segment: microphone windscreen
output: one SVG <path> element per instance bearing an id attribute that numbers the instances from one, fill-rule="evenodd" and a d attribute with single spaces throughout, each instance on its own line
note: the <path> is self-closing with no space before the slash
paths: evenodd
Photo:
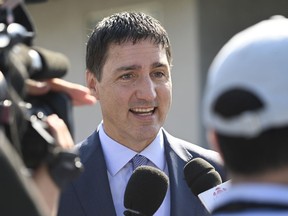
<path id="1" fill-rule="evenodd" d="M 24 0 L 25 3 L 28 4 L 41 3 L 49 1 L 47 0 Z"/>
<path id="2" fill-rule="evenodd" d="M 42 48 L 38 47 L 33 47 L 33 50 L 37 51 L 41 58 L 42 67 L 41 70 L 31 76 L 32 79 L 44 79 L 55 78 L 59 78 L 63 77 L 66 73 L 68 69 L 70 64 L 68 59 L 64 54 L 56 52 Z"/>
<path id="3" fill-rule="evenodd" d="M 141 166 L 135 169 L 129 180 L 125 191 L 124 198 L 124 204 L 125 208 L 135 211 L 147 216 L 152 216 L 158 209 L 162 203 L 165 197 L 168 188 L 169 182 L 168 176 L 162 171 L 156 168 L 149 166 Z"/>
<path id="4" fill-rule="evenodd" d="M 190 161 L 184 166 L 184 171 L 185 179 L 192 192 L 195 196 L 197 196 L 201 193 L 222 183 L 222 180 L 220 175 L 209 162 L 201 158 L 195 158 Z"/>

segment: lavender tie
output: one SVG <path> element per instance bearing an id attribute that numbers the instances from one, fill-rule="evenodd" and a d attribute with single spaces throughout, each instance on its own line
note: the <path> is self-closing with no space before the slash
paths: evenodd
<path id="1" fill-rule="evenodd" d="M 148 164 L 148 160 L 145 156 L 137 154 L 138 155 L 136 155 L 132 158 L 132 162 L 133 170 L 134 170 L 138 167 L 142 165 L 146 165 Z"/>

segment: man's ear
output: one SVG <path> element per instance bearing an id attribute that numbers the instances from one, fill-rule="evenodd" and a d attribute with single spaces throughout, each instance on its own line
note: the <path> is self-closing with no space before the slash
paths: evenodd
<path id="1" fill-rule="evenodd" d="M 97 87 L 97 81 L 95 76 L 91 71 L 87 70 L 86 71 L 86 84 L 87 86 L 90 90 L 92 95 L 96 97 L 97 100 L 100 100 L 99 95 L 99 93 Z"/>

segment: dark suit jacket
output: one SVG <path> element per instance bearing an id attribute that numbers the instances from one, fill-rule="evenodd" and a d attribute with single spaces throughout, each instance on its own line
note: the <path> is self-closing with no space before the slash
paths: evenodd
<path id="1" fill-rule="evenodd" d="M 98 133 L 95 132 L 81 143 L 76 146 L 79 148 L 81 159 L 85 169 L 82 175 L 66 187 L 61 196 L 58 216 L 116 216 L 109 184 L 107 173 L 107 169 Z M 183 166 L 193 157 L 202 157 L 212 164 L 221 175 L 225 179 L 221 165 L 218 160 L 220 155 L 210 150 L 207 150 L 198 146 L 172 136 L 163 129 L 165 150 L 165 154 L 168 166 L 171 197 L 171 216 L 202 216 L 209 215 L 196 196 L 193 195 L 184 178 Z"/>

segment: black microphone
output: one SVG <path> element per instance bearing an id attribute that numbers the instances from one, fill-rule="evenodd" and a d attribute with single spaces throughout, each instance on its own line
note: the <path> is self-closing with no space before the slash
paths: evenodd
<path id="1" fill-rule="evenodd" d="M 168 176 L 162 171 L 156 168 L 149 166 L 141 166 L 136 168 L 132 174 L 127 184 L 124 196 L 124 205 L 126 209 L 124 212 L 124 216 L 152 216 L 158 209 L 162 203 L 165 197 L 168 188 L 169 182 Z"/>
<path id="2" fill-rule="evenodd" d="M 9 56 L 11 62 L 17 61 L 25 67 L 29 77 L 36 80 L 55 78 L 59 78 L 63 77 L 66 73 L 70 65 L 68 58 L 64 54 L 48 50 L 43 48 L 37 47 L 33 47 L 31 48 L 23 44 L 16 44 L 12 49 Z M 21 71 L 19 67 L 16 71 Z"/>
<path id="3" fill-rule="evenodd" d="M 68 58 L 63 54 L 58 52 L 56 52 L 42 48 L 38 47 L 32 47 L 32 50 L 35 50 L 39 55 L 41 59 L 41 68 L 37 69 L 39 70 L 30 77 L 33 79 L 41 79 L 58 78 L 63 77 L 66 73 L 70 65 Z"/>
<path id="4" fill-rule="evenodd" d="M 8 57 L 6 62 L 2 62 L 7 58 L 0 58 L 0 69 L 3 73 L 5 77 L 10 75 L 11 85 L 15 90 L 21 97 L 25 97 L 26 93 L 25 85 L 25 81 L 29 78 L 39 81 L 52 78 L 59 78 L 63 77 L 66 73 L 68 69 L 69 65 L 69 61 L 67 57 L 60 53 L 58 53 L 41 48 L 31 48 L 23 44 L 17 44 L 10 50 L 7 56 Z"/>
<path id="5" fill-rule="evenodd" d="M 184 171 L 185 179 L 193 194 L 197 196 L 201 193 L 205 191 L 222 183 L 222 180 L 220 175 L 209 162 L 201 158 L 195 158 L 191 160 L 184 166 Z"/>
<path id="6" fill-rule="evenodd" d="M 33 79 L 41 79 L 58 78 L 63 77 L 66 73 L 70 65 L 68 58 L 64 54 L 56 52 L 39 47 L 33 46 L 35 47 L 28 46 L 26 40 L 31 40 L 33 37 L 33 33 L 27 31 L 25 27 L 20 24 L 16 23 L 12 23 L 7 26 L 6 30 L 7 34 L 6 37 L 7 41 L 6 47 L 11 46 L 12 48 L 9 53 L 10 61 L 15 61 L 15 59 L 22 63 L 28 69 L 29 77 Z"/>
<path id="7" fill-rule="evenodd" d="M 229 181 L 222 183 L 222 179 L 220 175 L 211 164 L 207 161 L 201 158 L 194 158 L 187 163 L 184 167 L 184 171 L 185 179 L 189 187 L 194 195 L 197 196 L 208 211 L 211 212 L 213 205 L 215 201 L 222 193 L 228 189 L 230 183 Z"/>
<path id="8" fill-rule="evenodd" d="M 25 0 L 23 1 L 27 4 L 31 4 L 42 3 L 49 1 L 47 0 Z"/>

